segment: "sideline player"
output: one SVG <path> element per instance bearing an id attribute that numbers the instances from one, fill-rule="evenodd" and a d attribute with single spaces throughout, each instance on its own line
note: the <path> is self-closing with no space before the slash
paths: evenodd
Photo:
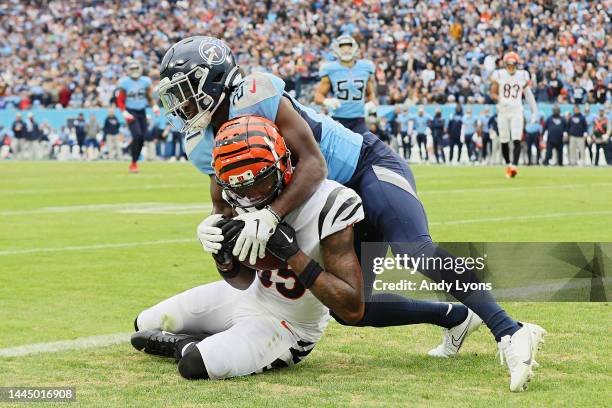
<path id="1" fill-rule="evenodd" d="M 361 134 L 368 131 L 365 119 L 366 112 L 374 111 L 376 104 L 374 72 L 375 68 L 373 62 L 363 59 L 356 59 L 359 49 L 357 42 L 350 35 L 342 35 L 335 40 L 332 46 L 332 51 L 338 60 L 322 65 L 319 74 L 321 80 L 314 94 L 314 102 L 327 108 L 334 119 L 349 129 Z M 330 90 L 333 96 L 328 98 Z"/>
<path id="2" fill-rule="evenodd" d="M 521 61 L 519 55 L 514 52 L 508 52 L 503 59 L 505 68 L 494 71 L 491 77 L 491 87 L 490 96 L 497 105 L 497 116 L 498 134 L 501 145 L 502 155 L 506 164 L 506 178 L 513 178 L 518 174 L 517 167 L 520 153 L 524 122 L 522 99 L 523 94 L 530 107 L 532 120 L 537 120 L 539 114 L 535 99 L 530 88 L 531 83 L 530 74 L 526 71 L 517 67 Z M 513 156 L 511 163 L 509 144 L 511 139 L 513 144 Z"/>
<path id="3" fill-rule="evenodd" d="M 354 189 L 362 200 L 369 231 L 356 234 L 356 250 L 360 249 L 360 240 L 379 245 L 378 251 L 360 256 L 363 265 L 367 304 L 363 319 L 354 325 L 381 327 L 407 324 L 410 320 L 410 300 L 393 294 L 371 294 L 373 273 L 370 267 L 372 256 L 385 256 L 389 242 L 395 254 L 445 259 L 453 256 L 434 244 L 429 233 L 428 223 L 424 208 L 417 194 L 413 175 L 406 162 L 372 133 L 360 134 L 350 131 L 329 117 L 301 104 L 284 90 L 285 85 L 281 78 L 265 73 L 254 73 L 243 78 L 228 46 L 222 41 L 211 37 L 199 36 L 182 39 L 168 50 L 162 61 L 159 91 L 166 112 L 185 135 L 187 153 L 191 162 L 205 174 L 210 174 L 213 134 L 229 119 L 248 114 L 258 115 L 274 122 L 281 132 L 296 163 L 292 181 L 268 206 L 237 216 L 246 223 L 234 245 L 233 255 L 244 261 L 248 254 L 251 265 L 264 256 L 266 244 L 283 218 L 306 201 L 326 177 Z M 496 302 L 489 291 L 451 290 L 450 294 L 475 312 L 489 328 L 506 356 L 519 355 L 525 359 L 506 358 L 511 377 L 511 391 L 523 391 L 531 369 L 530 362 L 532 338 L 529 328 L 512 319 Z M 212 252 L 220 249 L 223 236 L 213 221 L 216 215 L 228 211 L 219 187 L 212 182 L 211 195 L 215 213 L 203 221 L 199 228 L 209 231 L 211 238 L 201 241 L 205 250 Z M 441 261 L 422 266 L 420 272 L 437 282 L 450 277 L 469 286 L 479 281 L 473 270 L 465 272 L 442 268 Z M 350 324 L 337 316 L 333 316 L 342 324 Z"/>
<path id="4" fill-rule="evenodd" d="M 160 116 L 160 110 L 157 104 L 154 102 L 151 79 L 143 74 L 143 69 L 141 63 L 135 60 L 131 60 L 128 64 L 127 68 L 128 74 L 120 79 L 116 93 L 116 105 L 120 110 L 129 128 L 132 137 L 131 148 L 132 161 L 129 167 L 129 172 L 136 173 L 139 171 L 137 163 L 142 150 L 147 129 L 146 107 L 151 106 L 156 116 Z"/>
<path id="5" fill-rule="evenodd" d="M 280 269 L 256 271 L 241 263 L 232 254 L 228 242 L 237 235 L 244 222 L 217 217 L 216 225 L 225 231 L 225 247 L 213 255 L 218 271 L 225 281 L 203 285 L 172 297 L 140 313 L 135 322 L 137 332 L 132 337 L 133 346 L 148 353 L 176 357 L 180 374 L 187 379 L 219 379 L 255 373 L 274 368 L 292 366 L 309 354 L 322 336 L 329 319 L 328 307 L 348 322 L 358 322 L 365 312 L 361 266 L 354 250 L 353 225 L 364 219 L 361 199 L 354 191 L 331 180 L 325 180 L 305 203 L 285 217 L 267 244 L 268 251 L 288 266 Z M 290 155 L 282 137 L 272 122 L 258 116 L 243 116 L 230 121 L 222 127 L 215 138 L 214 161 L 216 176 L 235 212 L 264 207 L 291 182 L 292 170 Z M 412 305 L 413 324 L 428 323 L 446 327 L 446 342 L 435 351 L 456 354 L 467 336 L 483 322 L 463 305 L 415 300 Z"/>

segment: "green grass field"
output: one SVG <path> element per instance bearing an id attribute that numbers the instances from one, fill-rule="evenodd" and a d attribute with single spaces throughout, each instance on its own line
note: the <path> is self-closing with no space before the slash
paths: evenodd
<path id="1" fill-rule="evenodd" d="M 76 386 L 78 406 L 359 406 L 548 407 L 609 406 L 612 396 L 611 310 L 608 303 L 510 303 L 504 305 L 514 317 L 543 325 L 550 333 L 538 358 L 541 366 L 526 393 L 513 394 L 508 391 L 508 374 L 496 358 L 496 343 L 484 327 L 467 341 L 459 357 L 448 360 L 429 359 L 425 353 L 439 342 L 440 330 L 429 325 L 386 329 L 352 329 L 333 323 L 308 359 L 293 368 L 250 377 L 216 382 L 189 382 L 181 379 L 172 362 L 138 353 L 126 342 L 110 346 L 0 358 L 0 386 Z M 128 175 L 125 163 L 0 162 L 0 350 L 27 344 L 131 332 L 133 319 L 140 310 L 185 289 L 218 279 L 214 268 L 195 238 L 195 226 L 208 214 L 208 180 L 187 163 L 143 163 L 141 175 Z M 441 241 L 612 241 L 612 171 L 608 169 L 522 168 L 517 179 L 505 180 L 502 168 L 418 166 L 414 168 L 420 195 L 428 212 L 433 239 Z"/>

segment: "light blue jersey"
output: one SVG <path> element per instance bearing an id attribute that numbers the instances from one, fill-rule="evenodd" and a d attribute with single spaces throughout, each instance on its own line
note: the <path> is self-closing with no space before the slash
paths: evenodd
<path id="1" fill-rule="evenodd" d="M 342 118 L 346 119 L 361 118 L 365 117 L 365 104 L 367 84 L 370 76 L 374 75 L 375 69 L 374 64 L 370 61 L 362 59 L 358 60 L 349 68 L 338 61 L 333 61 L 322 66 L 318 74 L 322 78 L 327 76 L 330 81 L 333 95 L 340 101 L 341 105 L 336 109 L 330 112 L 332 117 Z"/>
<path id="2" fill-rule="evenodd" d="M 478 120 L 479 124 L 482 128 L 483 133 L 489 134 L 488 123 L 491 116 L 490 114 L 480 113 L 478 117 Z"/>
<path id="3" fill-rule="evenodd" d="M 431 117 L 425 113 L 422 115 L 416 114 L 412 115 L 412 119 L 414 123 L 414 132 L 417 134 L 426 134 L 426 131 L 429 126 L 429 122 L 431 121 Z"/>
<path id="4" fill-rule="evenodd" d="M 465 114 L 462 119 L 462 123 L 464 130 L 464 134 L 467 135 L 473 135 L 476 131 L 476 122 L 477 120 L 475 116 Z"/>
<path id="5" fill-rule="evenodd" d="M 136 80 L 127 76 L 121 78 L 117 86 L 126 92 L 126 108 L 136 110 L 144 110 L 149 104 L 147 97 L 147 91 L 153 82 L 148 77 L 142 76 Z"/>
<path id="6" fill-rule="evenodd" d="M 532 123 L 532 119 L 533 115 L 530 110 L 525 110 L 525 131 L 528 133 L 540 133 L 542 132 L 542 128 L 539 115 L 535 118 L 535 123 Z"/>
<path id="7" fill-rule="evenodd" d="M 397 119 L 396 120 L 399 125 L 400 132 L 407 133 L 409 129 L 409 123 L 411 119 L 411 115 L 407 112 L 402 112 L 397 115 Z"/>
<path id="8" fill-rule="evenodd" d="M 349 130 L 329 117 L 318 113 L 314 110 L 301 104 L 296 100 L 284 92 L 285 84 L 283 80 L 271 74 L 258 72 L 245 77 L 232 93 L 229 98 L 230 104 L 229 119 L 246 114 L 254 114 L 268 119 L 275 122 L 279 105 L 282 97 L 287 97 L 301 117 L 307 122 L 320 146 L 321 151 L 326 160 L 328 169 L 328 179 L 334 180 L 340 183 L 345 183 L 349 181 L 355 171 L 363 142 L 363 136 Z M 200 171 L 206 174 L 215 174 L 211 165 L 212 157 L 212 149 L 214 137 L 212 128 L 208 127 L 203 133 L 193 135 L 186 139 L 185 144 L 188 157 Z"/>

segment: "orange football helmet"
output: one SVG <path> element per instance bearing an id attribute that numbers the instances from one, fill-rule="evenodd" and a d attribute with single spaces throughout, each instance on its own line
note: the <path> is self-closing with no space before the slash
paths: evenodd
<path id="1" fill-rule="evenodd" d="M 275 124 L 266 118 L 254 115 L 244 115 L 232 119 L 221 126 L 215 137 L 213 149 L 213 166 L 215 170 L 217 182 L 223 189 L 227 200 L 233 207 L 247 208 L 251 207 L 262 208 L 270 203 L 291 180 L 293 170 L 290 158 L 290 152 L 287 148 L 283 138 Z"/>

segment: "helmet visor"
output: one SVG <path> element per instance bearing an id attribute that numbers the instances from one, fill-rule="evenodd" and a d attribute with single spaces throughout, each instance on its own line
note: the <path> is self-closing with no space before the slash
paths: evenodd
<path id="1" fill-rule="evenodd" d="M 200 67 L 196 67 L 185 75 L 180 75 L 172 79 L 164 78 L 160 83 L 158 90 L 159 96 L 166 113 L 166 117 L 173 127 L 182 132 L 186 131 L 188 127 L 194 123 L 198 117 L 205 113 L 212 111 L 215 106 L 213 98 L 200 89 L 194 89 L 193 82 L 203 84 L 209 70 Z"/>
<path id="2" fill-rule="evenodd" d="M 272 202 L 282 187 L 282 179 L 280 170 L 274 165 L 265 170 L 257 177 L 243 183 L 237 184 L 232 186 L 231 183 L 220 182 L 231 204 L 237 207 L 244 208 L 249 208 L 254 207 L 259 209 L 264 207 Z"/>

